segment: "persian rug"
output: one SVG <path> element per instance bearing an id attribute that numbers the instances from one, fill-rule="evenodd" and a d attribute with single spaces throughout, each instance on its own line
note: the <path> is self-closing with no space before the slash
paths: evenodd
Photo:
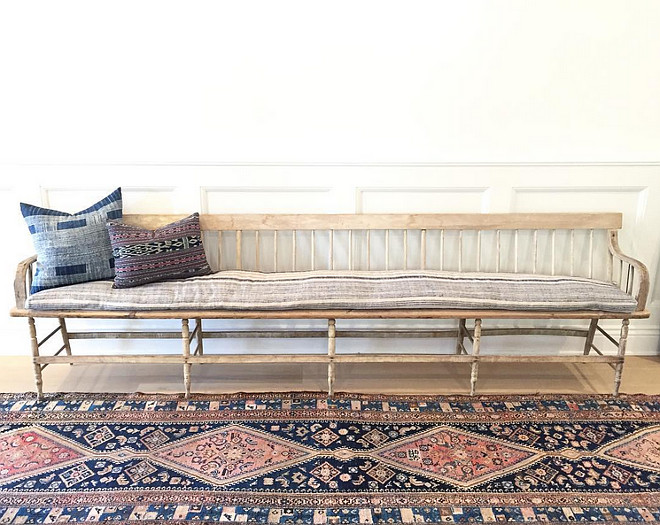
<path id="1" fill-rule="evenodd" d="M 0 523 L 98 522 L 185 523 L 216 522 L 274 524 L 414 523 L 565 522 L 611 523 L 660 521 L 660 396 L 468 396 L 433 397 L 344 394 L 285 393 L 196 396 L 189 400 L 171 395 L 50 394 L 40 403 L 31 394 L 0 394 Z"/>

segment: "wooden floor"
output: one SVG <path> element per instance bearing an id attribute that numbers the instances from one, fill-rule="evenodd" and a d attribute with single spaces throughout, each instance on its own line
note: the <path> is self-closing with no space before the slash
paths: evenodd
<path id="1" fill-rule="evenodd" d="M 611 393 L 614 372 L 609 366 L 601 364 L 501 364 L 482 364 L 479 371 L 478 393 L 525 393 L 546 392 L 569 393 Z M 469 392 L 469 369 L 465 364 L 354 364 L 338 366 L 336 392 L 457 394 Z M 44 391 L 117 392 L 174 393 L 183 391 L 182 367 L 173 365 L 53 365 L 44 370 Z M 318 391 L 326 388 L 326 368 L 320 365 L 280 364 L 267 365 L 253 364 L 249 365 L 213 365 L 193 366 L 192 375 L 193 392 L 219 393 L 245 391 Z M 637 393 L 660 394 L 660 357 L 631 357 L 626 358 L 621 393 Z M 0 392 L 21 392 L 34 390 L 30 357 L 1 357 L 0 362 L 2 376 Z"/>

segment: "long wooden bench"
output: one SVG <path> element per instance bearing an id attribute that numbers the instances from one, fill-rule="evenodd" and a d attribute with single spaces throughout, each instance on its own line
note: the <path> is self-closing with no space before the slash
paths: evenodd
<path id="1" fill-rule="evenodd" d="M 479 362 L 581 362 L 606 363 L 615 369 L 613 395 L 618 394 L 624 360 L 630 319 L 648 318 L 645 306 L 649 288 L 649 275 L 645 265 L 621 252 L 617 237 L 623 221 L 620 213 L 562 213 L 558 214 L 473 214 L 201 215 L 208 259 L 215 270 L 249 270 L 267 272 L 346 269 L 372 271 L 402 269 L 577 276 L 609 282 L 636 300 L 635 311 L 625 312 L 582 310 L 558 311 L 527 311 L 485 308 L 455 309 L 413 308 L 380 309 L 206 310 L 177 309 L 176 305 L 160 310 L 93 310 L 87 309 L 47 310 L 26 308 L 36 256 L 19 263 L 15 280 L 16 305 L 10 315 L 28 318 L 37 395 L 42 396 L 42 370 L 51 364 L 120 363 L 181 363 L 186 397 L 191 393 L 191 365 L 209 363 L 317 363 L 327 365 L 329 394 L 333 394 L 337 364 L 381 362 L 456 362 L 470 364 L 471 394 L 476 390 Z M 282 354 L 254 355 L 204 353 L 204 340 L 230 337 L 327 337 L 327 354 Z M 576 355 L 481 355 L 481 337 L 524 334 L 569 336 L 584 338 L 583 351 Z M 337 353 L 335 339 L 343 337 L 455 337 L 454 354 Z M 182 338 L 182 354 L 140 354 L 72 355 L 72 339 Z M 66 318 L 109 319 L 181 319 L 181 331 L 68 331 Z M 312 330 L 204 330 L 204 319 L 326 319 L 328 328 Z M 417 319 L 456 320 L 456 328 L 394 329 L 338 329 L 335 321 L 354 319 Z M 179 215 L 126 215 L 124 221 L 151 229 L 178 219 Z M 568 320 L 572 326 L 515 327 L 502 325 L 502 320 Z M 58 319 L 57 325 L 40 340 L 37 335 L 35 318 Z M 606 332 L 598 323 L 605 318 L 622 320 L 618 339 Z M 600 333 L 617 348 L 614 354 L 607 355 L 594 345 L 595 333 Z M 41 355 L 44 344 L 59 333 L 63 342 L 53 355 Z M 575 326 L 575 320 L 589 321 L 586 327 Z M 482 327 L 484 320 L 492 320 L 493 327 Z M 471 341 L 469 352 L 465 340 Z"/>

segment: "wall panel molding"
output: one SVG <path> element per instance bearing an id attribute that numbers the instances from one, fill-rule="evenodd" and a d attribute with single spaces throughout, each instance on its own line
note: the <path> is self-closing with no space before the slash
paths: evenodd
<path id="1" fill-rule="evenodd" d="M 200 208 L 202 213 L 306 213 L 321 212 L 323 208 L 332 210 L 331 194 L 333 188 L 326 186 L 219 186 L 201 186 L 200 191 Z M 215 206 L 212 201 L 214 197 L 218 197 L 224 194 L 231 195 L 231 203 Z"/>
<path id="2" fill-rule="evenodd" d="M 41 203 L 43 207 L 58 209 L 66 209 L 78 211 L 73 202 L 80 203 L 82 209 L 94 202 L 95 197 L 102 198 L 103 191 L 107 194 L 114 190 L 117 186 L 109 186 L 103 189 L 95 186 L 79 186 L 75 187 L 65 186 L 41 186 Z M 172 208 L 172 199 L 177 187 L 171 186 L 133 186 L 123 185 L 122 190 L 123 207 L 125 211 L 131 211 L 135 208 L 136 212 L 147 213 L 158 213 L 164 207 Z M 66 194 L 78 195 L 67 202 L 53 202 L 53 194 L 61 193 L 60 200 L 66 201 Z"/>
<path id="3" fill-rule="evenodd" d="M 413 186 L 404 186 L 376 187 L 358 187 L 355 191 L 355 213 L 399 212 L 418 213 L 466 212 L 478 213 L 487 211 L 489 207 L 489 187 L 477 186 L 470 187 L 450 186 L 437 187 Z M 449 209 L 445 201 L 450 196 L 454 207 L 461 197 L 469 199 L 471 201 L 453 209 Z M 393 205 L 391 197 L 396 201 L 399 195 L 405 196 L 405 204 L 402 209 L 395 210 L 394 208 L 400 208 L 400 203 Z M 372 200 L 381 201 L 380 209 L 371 209 L 367 201 L 371 195 Z M 430 207 L 426 201 L 430 195 L 434 195 L 437 202 Z"/>

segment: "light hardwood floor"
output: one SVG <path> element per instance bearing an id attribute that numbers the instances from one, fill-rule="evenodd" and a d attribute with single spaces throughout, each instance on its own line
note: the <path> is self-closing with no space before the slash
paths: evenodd
<path id="1" fill-rule="evenodd" d="M 551 392 L 564 393 L 611 393 L 613 372 L 609 366 L 601 364 L 574 365 L 570 364 L 482 364 L 480 368 L 478 394 Z M 338 364 L 336 391 L 375 393 L 412 393 L 461 394 L 469 392 L 469 370 L 467 365 L 451 364 Z M 181 366 L 169 365 L 52 365 L 44 371 L 44 392 L 65 391 L 96 392 L 150 392 L 172 393 L 184 391 Z M 250 392 L 277 391 L 319 391 L 326 388 L 326 368 L 321 365 L 267 365 L 254 364 L 250 365 L 213 365 L 193 366 L 192 373 L 193 392 L 216 393 L 246 391 Z M 660 357 L 630 357 L 625 362 L 621 393 L 637 393 L 660 394 Z M 7 392 L 32 391 L 34 387 L 31 362 L 29 357 L 1 357 L 0 362 L 2 377 L 0 391 Z"/>

